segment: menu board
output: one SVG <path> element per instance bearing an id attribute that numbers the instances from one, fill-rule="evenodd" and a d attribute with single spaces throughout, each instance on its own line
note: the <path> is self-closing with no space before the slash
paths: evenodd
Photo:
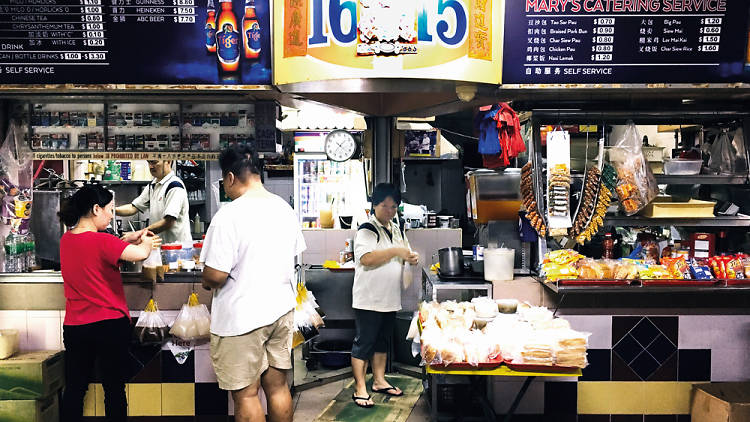
<path id="1" fill-rule="evenodd" d="M 271 83 L 270 19 L 269 0 L 5 0 L 0 3 L 0 83 L 7 84 L 178 84 L 267 85 Z"/>
<path id="2" fill-rule="evenodd" d="M 502 82 L 513 84 L 586 83 L 709 83 L 750 81 L 750 67 L 747 63 L 748 33 L 748 2 L 741 0 L 522 0 L 506 1 Z"/>

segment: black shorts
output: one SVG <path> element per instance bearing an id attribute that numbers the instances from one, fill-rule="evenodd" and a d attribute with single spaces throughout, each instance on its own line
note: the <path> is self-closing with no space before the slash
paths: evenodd
<path id="1" fill-rule="evenodd" d="M 374 353 L 388 353 L 388 344 L 392 336 L 394 329 L 396 316 L 396 312 L 381 312 L 366 310 L 354 309 L 356 332 L 351 353 L 352 357 L 362 360 L 368 360 L 372 357 Z"/>

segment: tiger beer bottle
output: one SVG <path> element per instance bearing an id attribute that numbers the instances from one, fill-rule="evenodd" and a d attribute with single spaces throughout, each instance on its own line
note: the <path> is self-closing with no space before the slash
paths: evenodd
<path id="1" fill-rule="evenodd" d="M 260 28 L 255 11 L 255 0 L 245 0 L 245 11 L 242 28 L 243 28 L 244 52 L 245 58 L 252 59 L 258 58 L 261 50 L 261 44 L 260 40 L 261 36 L 260 32 Z"/>
<path id="2" fill-rule="evenodd" d="M 240 35 L 238 31 L 237 20 L 232 8 L 232 0 L 220 0 L 221 10 L 218 20 L 216 37 L 217 47 L 217 55 L 220 67 L 223 72 L 236 72 L 239 66 L 240 50 Z"/>
<path id="3" fill-rule="evenodd" d="M 207 9 L 207 19 L 205 25 L 205 46 L 208 54 L 216 53 L 216 15 L 214 3 L 214 0 L 208 0 Z"/>

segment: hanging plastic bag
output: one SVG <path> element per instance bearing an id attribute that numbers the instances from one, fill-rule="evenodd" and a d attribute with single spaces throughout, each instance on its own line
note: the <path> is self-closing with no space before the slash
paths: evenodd
<path id="1" fill-rule="evenodd" d="M 169 328 L 163 319 L 154 300 L 150 299 L 146 307 L 139 317 L 136 323 L 134 333 L 134 337 L 140 344 L 161 343 L 167 337 Z"/>
<path id="2" fill-rule="evenodd" d="M 209 336 L 210 332 L 210 314 L 205 305 L 200 303 L 196 293 L 192 293 L 189 298 L 188 303 L 183 305 L 169 332 L 171 334 L 183 340 L 193 340 Z"/>
<path id="3" fill-rule="evenodd" d="M 32 201 L 33 155 L 25 142 L 22 130 L 18 125 L 15 120 L 11 120 L 4 142 L 0 148 L 0 197 L 2 201 L 2 208 L 0 212 L 2 219 L 2 224 L 10 225 L 13 233 L 20 234 L 28 234 L 30 221 Z"/>
<path id="4" fill-rule="evenodd" d="M 730 175 L 747 173 L 748 169 L 747 166 L 746 151 L 744 145 L 744 133 L 740 127 L 735 132 L 731 140 L 727 129 L 722 129 L 718 138 L 711 147 L 710 152 L 710 158 L 707 166 L 716 174 L 726 174 Z"/>
<path id="5" fill-rule="evenodd" d="M 160 249 L 152 249 L 150 254 L 143 263 L 142 268 L 142 273 L 145 278 L 154 282 L 158 280 L 163 282 L 165 272 L 164 268 L 162 264 L 162 260 L 161 256 Z"/>
<path id="6" fill-rule="evenodd" d="M 616 169 L 619 181 L 616 188 L 622 208 L 628 216 L 633 215 L 648 205 L 658 194 L 658 186 L 649 165 L 642 152 L 642 141 L 635 124 L 630 120 L 623 135 L 617 142 L 610 152 L 610 160 Z"/>

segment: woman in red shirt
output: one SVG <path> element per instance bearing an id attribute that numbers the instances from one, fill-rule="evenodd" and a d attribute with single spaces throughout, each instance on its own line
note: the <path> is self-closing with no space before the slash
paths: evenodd
<path id="1" fill-rule="evenodd" d="M 60 242 L 60 260 L 66 300 L 66 312 L 63 328 L 63 339 L 66 350 L 65 359 L 66 383 L 63 398 L 62 421 L 77 422 L 81 420 L 83 411 L 83 401 L 96 361 L 99 360 L 104 378 L 102 383 L 105 395 L 105 410 L 107 421 L 127 421 L 127 405 L 125 392 L 126 370 L 128 366 L 128 348 L 131 332 L 129 313 L 125 297 L 118 261 L 141 261 L 147 258 L 157 237 L 145 230 L 128 234 L 121 239 L 103 231 L 108 228 L 114 213 L 114 202 L 112 193 L 99 185 L 85 185 L 62 204 L 59 215 L 64 224 L 72 229 L 63 235 Z"/>

